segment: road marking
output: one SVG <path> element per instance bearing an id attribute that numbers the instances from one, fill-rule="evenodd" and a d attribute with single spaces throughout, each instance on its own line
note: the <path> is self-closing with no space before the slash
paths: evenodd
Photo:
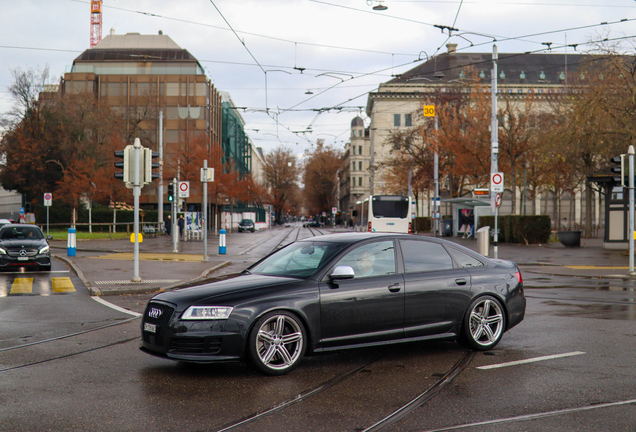
<path id="1" fill-rule="evenodd" d="M 76 290 L 70 278 L 68 277 L 52 277 L 51 280 L 52 288 L 53 292 L 75 292 Z"/>
<path id="2" fill-rule="evenodd" d="M 581 270 L 591 270 L 595 269 L 600 270 L 618 270 L 629 269 L 629 267 L 627 266 L 606 266 L 584 265 L 566 265 L 565 268 Z"/>
<path id="3" fill-rule="evenodd" d="M 127 314 L 137 317 L 139 317 L 143 315 L 118 306 L 111 303 L 101 298 L 96 296 L 92 296 L 91 298 L 99 303 L 118 311 Z"/>
<path id="4" fill-rule="evenodd" d="M 533 420 L 547 417 L 556 416 L 586 411 L 602 408 L 607 408 L 632 404 L 636 404 L 636 399 L 622 401 L 609 403 L 597 404 L 574 408 L 531 414 L 508 418 L 498 419 L 480 422 L 459 425 L 438 429 L 423 431 L 424 432 L 435 432 L 452 431 L 462 429 L 472 428 L 480 426 L 491 425 L 511 422 Z"/>
<path id="5" fill-rule="evenodd" d="M 152 253 L 139 253 L 139 259 L 142 260 L 159 261 L 182 262 L 201 262 L 203 259 L 203 255 L 199 254 Z M 134 259 L 134 253 L 114 253 L 116 254 L 111 254 L 96 256 L 90 258 L 97 259 L 123 260 L 130 261 Z"/>
<path id="6" fill-rule="evenodd" d="M 478 367 L 475 369 L 485 370 L 489 369 L 493 369 L 524 364 L 555 359 L 586 354 L 585 352 L 576 351 L 574 352 L 545 356 L 541 357 L 509 362 Z"/>
<path id="7" fill-rule="evenodd" d="M 32 292 L 33 284 L 33 278 L 16 278 L 13 283 L 9 294 L 28 294 Z"/>

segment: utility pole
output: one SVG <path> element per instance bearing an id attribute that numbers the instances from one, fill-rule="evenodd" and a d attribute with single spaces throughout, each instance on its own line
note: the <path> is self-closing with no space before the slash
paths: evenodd
<path id="1" fill-rule="evenodd" d="M 134 205 L 134 273 L 131 282 L 142 282 L 139 273 L 139 201 L 141 185 L 141 174 L 140 165 L 142 148 L 139 138 L 135 138 L 133 146 L 134 148 L 134 181 L 133 185 Z"/>
<path id="2" fill-rule="evenodd" d="M 160 165 L 159 168 L 158 193 L 158 214 L 159 230 L 163 225 L 163 112 L 161 109 L 159 112 L 159 138 L 158 142 L 159 160 Z"/>
<path id="3" fill-rule="evenodd" d="M 493 174 L 498 172 L 498 152 L 499 148 L 498 143 L 498 130 L 497 107 L 497 63 L 498 57 L 497 46 L 493 44 L 493 55 L 492 53 L 493 66 L 491 80 L 491 98 L 492 102 L 491 123 L 491 178 Z M 495 212 L 494 243 L 494 258 L 498 259 L 498 208 L 495 203 L 495 195 L 491 191 L 490 195 L 491 203 L 491 208 L 494 208 Z"/>
<path id="4" fill-rule="evenodd" d="M 635 225 L 634 214 L 635 208 L 634 185 L 634 160 L 635 150 L 633 145 L 630 145 L 628 149 L 629 169 L 629 231 L 628 235 L 629 239 L 629 275 L 632 276 L 636 275 L 634 268 L 634 233 Z"/>

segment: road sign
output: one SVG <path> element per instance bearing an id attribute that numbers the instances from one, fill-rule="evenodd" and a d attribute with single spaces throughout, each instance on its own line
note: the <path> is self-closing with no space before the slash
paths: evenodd
<path id="1" fill-rule="evenodd" d="M 500 207 L 502 202 L 502 197 L 501 193 L 496 193 L 495 199 L 495 203 L 496 207 Z"/>
<path id="2" fill-rule="evenodd" d="M 200 181 L 203 182 L 213 182 L 214 180 L 214 168 L 201 168 L 200 175 Z"/>
<path id="3" fill-rule="evenodd" d="M 492 192 L 504 192 L 504 173 L 500 172 L 496 172 L 498 173 L 492 173 L 491 176 L 491 186 L 490 188 Z"/>
<path id="4" fill-rule="evenodd" d="M 337 212 L 337 207 L 332 207 L 332 214 L 334 214 L 334 216 Z"/>
<path id="5" fill-rule="evenodd" d="M 44 206 L 52 206 L 52 194 L 50 193 L 44 193 Z"/>
<path id="6" fill-rule="evenodd" d="M 426 117 L 435 117 L 435 106 L 433 105 L 424 105 L 423 108 L 423 116 Z"/>
<path id="7" fill-rule="evenodd" d="M 190 192 L 189 181 L 180 181 L 178 185 L 178 198 L 189 198 L 190 196 Z"/>

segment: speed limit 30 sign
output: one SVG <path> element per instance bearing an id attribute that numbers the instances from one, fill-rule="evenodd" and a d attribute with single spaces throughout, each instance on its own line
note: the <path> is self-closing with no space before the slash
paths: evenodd
<path id="1" fill-rule="evenodd" d="M 491 192 L 504 192 L 504 173 L 500 172 L 495 172 L 497 173 L 491 173 Z"/>

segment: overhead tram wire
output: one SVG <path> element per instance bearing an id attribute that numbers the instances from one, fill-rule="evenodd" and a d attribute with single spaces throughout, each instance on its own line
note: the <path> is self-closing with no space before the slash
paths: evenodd
<path id="1" fill-rule="evenodd" d="M 287 39 L 244 31 L 237 30 L 235 33 L 243 34 L 277 41 L 324 48 L 328 48 L 355 51 L 372 53 L 377 54 L 408 56 L 414 56 L 414 53 L 392 53 L 383 51 L 371 50 L 359 48 L 345 47 L 307 42 L 295 41 Z M 190 24 L 226 31 L 230 30 L 223 27 L 184 19 L 176 18 L 148 12 L 139 11 L 113 6 L 102 5 L 102 8 L 108 8 L 125 12 L 144 15 L 150 17 L 157 18 Z M 87 3 L 83 0 L 67 0 L 82 3 Z"/>

